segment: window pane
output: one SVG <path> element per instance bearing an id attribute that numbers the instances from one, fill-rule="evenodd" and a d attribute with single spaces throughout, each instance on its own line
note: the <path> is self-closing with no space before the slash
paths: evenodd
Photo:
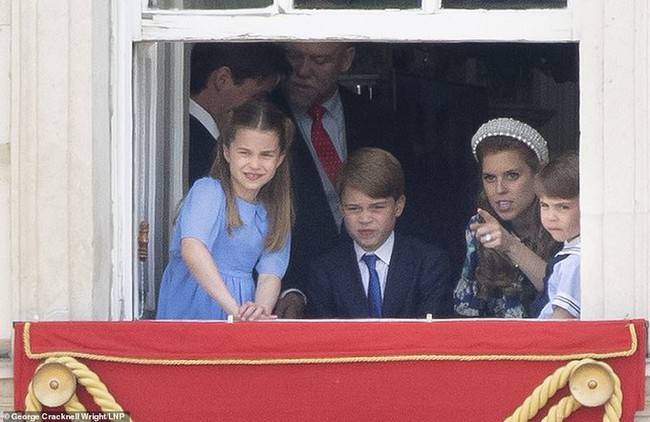
<path id="1" fill-rule="evenodd" d="M 310 9 L 385 9 L 389 8 L 396 9 L 419 9 L 421 6 L 421 0 L 295 0 L 294 5 L 295 8 Z"/>
<path id="2" fill-rule="evenodd" d="M 273 4 L 273 0 L 149 0 L 149 8 L 154 9 L 234 9 L 263 8 Z"/>
<path id="3" fill-rule="evenodd" d="M 557 8 L 567 8 L 567 0 L 442 0 L 442 8 L 471 9 L 534 9 Z"/>

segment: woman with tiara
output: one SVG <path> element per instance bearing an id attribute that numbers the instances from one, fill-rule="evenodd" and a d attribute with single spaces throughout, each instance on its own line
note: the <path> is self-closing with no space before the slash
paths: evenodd
<path id="1" fill-rule="evenodd" d="M 541 224 L 539 205 L 534 189 L 534 176 L 548 160 L 548 152 L 546 142 L 538 132 L 527 124 L 511 118 L 498 118 L 489 121 L 480 127 L 473 137 L 471 143 L 472 151 L 480 167 L 481 188 L 477 200 L 477 213 L 470 221 L 466 232 L 467 252 L 461 276 L 454 291 L 454 308 L 457 315 L 468 317 L 525 318 L 535 318 L 543 306 L 544 277 L 546 270 L 546 261 L 558 251 L 561 245 L 553 240 Z"/>

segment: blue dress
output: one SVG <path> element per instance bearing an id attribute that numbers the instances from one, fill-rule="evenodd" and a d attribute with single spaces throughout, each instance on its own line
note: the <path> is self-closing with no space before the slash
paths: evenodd
<path id="1" fill-rule="evenodd" d="M 183 203 L 173 231 L 168 264 L 163 274 L 159 296 L 157 319 L 227 319 L 227 315 L 217 302 L 210 297 L 191 274 L 181 255 L 181 239 L 186 238 L 194 238 L 202 241 L 210 252 L 229 291 L 240 305 L 244 302 L 254 300 L 255 284 L 253 278 L 253 269 L 262 274 L 273 274 L 283 278 L 288 264 L 290 245 L 288 238 L 281 250 L 272 252 L 265 249 L 264 242 L 268 229 L 268 221 L 265 207 L 260 203 L 249 203 L 237 197 L 238 210 L 243 224 L 229 235 L 226 225 L 226 201 L 224 192 L 220 182 L 213 178 L 207 177 L 198 180 L 192 187 Z"/>

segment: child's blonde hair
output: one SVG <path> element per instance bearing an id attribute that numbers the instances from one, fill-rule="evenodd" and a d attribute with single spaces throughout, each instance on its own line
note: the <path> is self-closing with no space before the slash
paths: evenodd
<path id="1" fill-rule="evenodd" d="M 538 196 L 544 196 L 565 199 L 571 199 L 579 196 L 579 155 L 574 151 L 569 151 L 552 160 L 541 169 L 536 178 L 535 183 L 535 190 Z"/>
<path id="2" fill-rule="evenodd" d="M 220 135 L 217 155 L 209 174 L 221 182 L 226 196 L 227 228 L 230 234 L 233 229 L 241 226 L 242 222 L 238 211 L 235 192 L 232 185 L 230 167 L 224 156 L 224 147 L 230 147 L 240 129 L 249 129 L 261 131 L 271 131 L 278 135 L 280 154 L 285 156 L 272 179 L 261 188 L 257 198 L 266 206 L 269 224 L 269 229 L 265 241 L 265 247 L 272 251 L 279 250 L 287 240 L 294 218 L 294 214 L 291 184 L 289 150 L 294 137 L 294 126 L 291 120 L 275 106 L 271 102 L 253 100 L 245 103 L 233 110 L 230 122 L 225 131 Z"/>
<path id="3" fill-rule="evenodd" d="M 365 147 L 357 149 L 350 154 L 340 169 L 337 175 L 336 186 L 337 192 L 340 198 L 346 188 L 354 188 L 373 198 L 384 198 L 391 197 L 397 201 L 404 193 L 404 176 L 401 164 L 393 155 L 383 149 Z"/>

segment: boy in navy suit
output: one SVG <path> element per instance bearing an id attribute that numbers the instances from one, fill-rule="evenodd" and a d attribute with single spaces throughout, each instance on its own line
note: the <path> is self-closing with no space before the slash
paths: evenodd
<path id="1" fill-rule="evenodd" d="M 307 298 L 306 316 L 316 318 L 423 318 L 430 314 L 436 317 L 447 316 L 451 305 L 450 278 L 450 265 L 446 253 L 415 238 L 395 233 L 394 229 L 397 218 L 402 214 L 406 200 L 404 193 L 404 175 L 399 161 L 392 154 L 377 148 L 360 148 L 351 153 L 339 171 L 336 183 L 336 189 L 340 199 L 344 224 L 350 239 L 345 239 L 334 248 L 312 262 L 305 291 Z"/>

